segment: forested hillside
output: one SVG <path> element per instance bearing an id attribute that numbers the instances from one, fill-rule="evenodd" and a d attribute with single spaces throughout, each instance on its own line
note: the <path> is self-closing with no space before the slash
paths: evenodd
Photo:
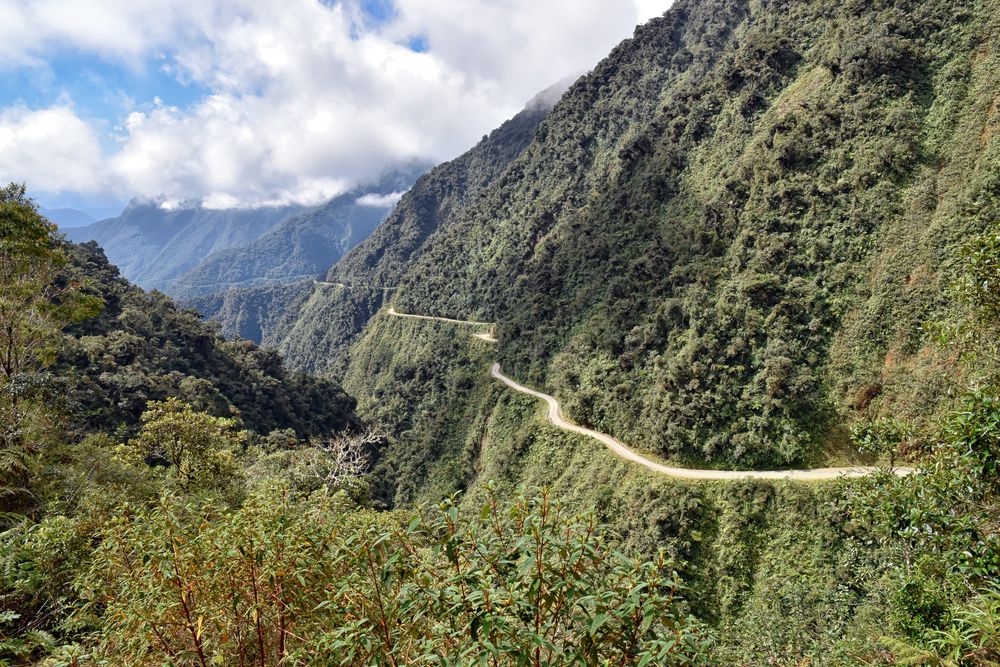
<path id="1" fill-rule="evenodd" d="M 213 254 L 171 284 L 168 293 L 219 324 L 226 337 L 237 336 L 276 347 L 275 336 L 287 326 L 286 322 L 298 309 L 297 305 L 309 295 L 314 280 L 322 275 L 343 255 L 369 237 L 391 210 L 398 199 L 428 167 L 422 163 L 416 163 L 407 168 L 390 171 L 374 184 L 365 184 L 333 199 L 324 205 L 293 215 L 252 243 Z"/>
<path id="2" fill-rule="evenodd" d="M 128 285 L 93 244 L 67 245 L 17 184 L 0 190 L 0 661 L 45 665 L 487 665 L 996 666 L 1000 658 L 1000 0 L 679 0 L 573 84 L 546 92 L 464 155 L 421 176 L 379 228 L 317 281 L 240 290 L 203 302 L 224 316 L 227 331 L 255 334 L 278 352 L 222 337 L 190 311 Z M 867 463 L 865 476 L 821 481 L 674 479 L 621 458 L 594 440 L 548 422 L 538 395 L 513 391 L 489 374 L 495 362 L 518 381 L 557 396 L 571 420 L 612 435 L 650 459 L 677 466 L 745 470 Z"/>
<path id="3" fill-rule="evenodd" d="M 955 2 L 806 3 L 682 2 L 665 17 L 651 22 L 569 90 L 518 157 L 460 198 L 461 206 L 418 208 L 421 193 L 446 186 L 442 171 L 427 176 L 375 235 L 330 271 L 341 283 L 399 287 L 393 297 L 399 310 L 497 322 L 503 367 L 559 395 L 575 418 L 667 458 L 748 467 L 817 462 L 844 450 L 847 423 L 890 412 L 914 416 L 931 414 L 947 394 L 939 380 L 949 362 L 927 345 L 925 325 L 952 312 L 942 290 L 954 276 L 949 267 L 962 242 L 995 219 L 997 69 L 993 59 L 994 4 Z M 390 370 L 346 349 L 383 298 L 377 290 L 318 290 L 280 346 L 300 368 L 338 371 L 348 353 L 359 375 L 377 377 Z M 366 329 L 364 346 L 393 348 L 399 335 L 381 318 Z"/>
<path id="4" fill-rule="evenodd" d="M 377 429 L 365 429 L 353 414 L 353 404 L 333 383 L 287 374 L 277 357 L 243 341 L 227 343 L 190 312 L 178 310 L 165 296 L 143 292 L 124 281 L 95 245 L 69 246 L 26 195 L 23 184 L 0 188 L 0 598 L 0 663 L 53 667 L 67 665 L 429 664 L 520 663 L 708 664 L 711 641 L 703 626 L 691 617 L 666 556 L 647 561 L 622 556 L 609 545 L 593 514 L 573 512 L 543 491 L 515 499 L 493 495 L 472 523 L 449 501 L 403 513 L 373 511 L 368 472 L 384 437 Z"/>
<path id="5" fill-rule="evenodd" d="M 221 333 L 228 338 L 239 337 L 256 342 L 271 348 L 277 348 L 277 336 L 293 323 L 301 307 L 314 290 L 315 278 L 286 283 L 248 287 L 236 287 L 212 294 L 184 299 L 183 303 L 219 324 Z"/>
<path id="6" fill-rule="evenodd" d="M 547 485 L 579 507 L 596 506 L 623 541 L 648 554 L 663 546 L 677 562 L 699 615 L 718 629 L 722 664 L 878 664 L 896 657 L 933 662 L 934 650 L 994 655 L 995 639 L 972 619 L 997 618 L 988 582 L 996 573 L 995 489 L 989 480 L 997 446 L 995 382 L 987 361 L 995 350 L 995 320 L 973 314 L 996 293 L 996 258 L 988 253 L 1000 214 L 1000 52 L 1000 7 L 995 0 L 889 0 L 876 2 L 679 1 L 572 86 L 524 145 L 471 190 L 449 189 L 449 207 L 432 194 L 451 186 L 446 165 L 420 181 L 375 235 L 330 270 L 331 286 L 314 290 L 293 325 L 277 335 L 291 364 L 342 379 L 366 419 L 384 425 L 392 438 L 379 463 L 377 494 L 399 506 L 460 491 L 474 507 L 487 479 L 511 493 L 521 485 Z M 797 488 L 786 483 L 684 484 L 657 478 L 612 457 L 592 442 L 547 427 L 534 400 L 510 394 L 487 374 L 490 362 L 499 360 L 509 375 L 559 397 L 571 418 L 676 464 L 747 469 L 909 459 L 925 465 L 914 479 Z M 495 322 L 499 344 L 490 346 L 452 324 L 391 317 L 387 306 L 402 312 Z M 949 631 L 977 638 L 949 642 Z M 482 154 L 482 144 L 454 165 Z M 878 644 L 879 633 L 904 638 Z M 963 483 L 977 501 L 961 500 Z"/>
<path id="7" fill-rule="evenodd" d="M 324 437 L 359 423 L 353 412 L 354 402 L 334 383 L 286 370 L 278 355 L 244 340 L 227 341 L 195 312 L 181 309 L 160 293 L 147 293 L 124 280 L 95 243 L 68 246 L 69 266 L 67 280 L 80 282 L 85 292 L 102 303 L 100 314 L 70 326 L 50 372 L 58 378 L 58 398 L 73 421 L 83 432 L 135 429 L 149 401 L 178 398 L 199 409 L 220 417 L 237 416 L 250 428 L 261 434 L 290 428 L 301 438 Z"/>

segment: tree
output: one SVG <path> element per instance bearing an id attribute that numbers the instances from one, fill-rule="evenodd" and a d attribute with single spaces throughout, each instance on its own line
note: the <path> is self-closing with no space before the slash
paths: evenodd
<path id="1" fill-rule="evenodd" d="M 14 507 L 17 499 L 25 495 L 30 466 L 53 420 L 38 398 L 38 370 L 54 361 L 63 328 L 73 322 L 97 314 L 101 301 L 82 292 L 79 282 L 66 280 L 62 270 L 67 260 L 56 227 L 43 218 L 26 194 L 25 185 L 11 184 L 0 189 L 0 485 L 7 509 Z"/>
<path id="2" fill-rule="evenodd" d="M 966 321 L 959 331 L 958 341 L 960 349 L 969 361 L 975 364 L 974 377 L 978 375 L 978 384 L 996 384 L 1000 378 L 1000 338 L 996 335 L 1000 326 L 1000 223 L 991 230 L 972 238 L 965 246 L 961 254 L 962 262 L 962 274 L 956 285 L 957 295 L 970 311 Z"/>
<path id="3" fill-rule="evenodd" d="M 879 460 L 887 459 L 890 471 L 894 468 L 896 460 L 902 446 L 915 436 L 913 425 L 892 417 L 884 417 L 869 421 L 859 422 L 852 427 L 852 438 L 861 453 L 872 455 Z"/>
<path id="4" fill-rule="evenodd" d="M 236 459 L 247 438 L 247 432 L 238 429 L 238 423 L 235 419 L 214 417 L 206 413 L 196 411 L 189 405 L 174 397 L 164 401 L 151 401 L 141 419 L 142 427 L 139 435 L 130 442 L 133 449 L 149 464 L 166 466 L 183 491 L 212 486 L 227 485 L 240 475 Z"/>

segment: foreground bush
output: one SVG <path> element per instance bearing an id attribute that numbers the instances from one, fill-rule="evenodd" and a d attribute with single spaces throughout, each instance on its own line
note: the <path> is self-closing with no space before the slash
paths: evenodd
<path id="1" fill-rule="evenodd" d="M 698 664 L 709 646 L 693 622 L 686 617 L 677 596 L 678 581 L 663 561 L 640 563 L 616 554 L 604 543 L 592 516 L 571 516 L 551 504 L 546 496 L 519 500 L 505 510 L 493 499 L 476 519 L 464 520 L 450 503 L 407 522 L 402 516 L 344 511 L 336 497 L 296 501 L 281 493 L 251 499 L 241 510 L 225 515 L 212 508 L 165 500 L 158 508 L 125 516 L 110 530 L 81 585 L 92 602 L 90 611 L 103 617 L 96 655 L 129 665 L 263 665 L 288 664 L 393 665 L 677 665 Z"/>

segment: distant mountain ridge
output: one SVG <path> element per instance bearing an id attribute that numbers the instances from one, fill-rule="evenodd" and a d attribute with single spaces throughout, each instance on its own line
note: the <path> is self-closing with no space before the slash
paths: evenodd
<path id="1" fill-rule="evenodd" d="M 71 208 L 50 208 L 40 207 L 39 212 L 51 222 L 55 223 L 61 228 L 79 227 L 89 225 L 96 222 L 96 218 L 87 212 Z"/>
<path id="2" fill-rule="evenodd" d="M 210 317 L 222 318 L 223 330 L 230 335 L 243 335 L 259 341 L 259 326 L 255 321 L 246 326 L 246 314 L 236 308 L 223 306 L 230 291 L 288 285 L 320 276 L 344 254 L 366 239 L 386 216 L 402 195 L 430 165 L 416 160 L 388 171 L 374 183 L 365 183 L 316 207 L 291 206 L 247 209 L 209 210 L 197 204 L 183 204 L 170 209 L 155 201 L 133 200 L 119 216 L 81 227 L 63 229 L 68 239 L 77 243 L 96 241 L 125 277 L 143 288 L 161 290 Z"/>
<path id="3" fill-rule="evenodd" d="M 430 165 L 416 162 L 387 173 L 375 183 L 361 185 L 319 206 L 306 209 L 286 218 L 254 241 L 215 253 L 174 281 L 167 292 L 182 300 L 209 295 L 236 288 L 267 284 L 285 284 L 299 279 L 315 277 L 325 272 L 348 251 L 366 239 L 385 218 L 400 197 Z"/>
<path id="4" fill-rule="evenodd" d="M 134 199 L 120 215 L 83 227 L 64 230 L 68 239 L 79 243 L 94 240 L 103 248 L 109 260 L 118 267 L 126 278 L 144 288 L 167 291 L 172 282 L 216 252 L 250 243 L 290 216 L 303 210 L 300 206 L 248 209 L 210 210 L 195 205 L 168 210 L 156 202 Z"/>

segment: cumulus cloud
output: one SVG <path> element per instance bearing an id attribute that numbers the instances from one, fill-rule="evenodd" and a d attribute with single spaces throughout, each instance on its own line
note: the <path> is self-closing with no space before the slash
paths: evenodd
<path id="1" fill-rule="evenodd" d="M 26 181 L 32 184 L 45 184 L 49 190 L 93 191 L 104 184 L 102 152 L 96 134 L 92 128 L 78 117 L 70 107 L 60 106 L 33 112 L 21 106 L 0 110 L 0 173 L 8 180 Z"/>
<path id="2" fill-rule="evenodd" d="M 37 189 L 118 190 L 124 193 L 175 200 L 197 199 L 216 207 L 293 202 L 314 204 L 372 177 L 394 163 L 415 159 L 443 160 L 455 156 L 516 111 L 537 92 L 566 75 L 589 69 L 640 22 L 666 9 L 671 0 L 398 0 L 390 19 L 374 23 L 361 9 L 361 1 L 275 0 L 148 0 L 139 4 L 131 0 L 0 0 L 0 68 L 35 66 L 61 50 L 72 49 L 131 67 L 137 62 L 158 67 L 181 80 L 194 82 L 210 93 L 187 108 L 169 107 L 156 100 L 144 101 L 117 120 L 114 149 L 100 153 L 97 129 L 75 116 L 71 107 L 2 112 L 4 127 L 38 115 L 51 126 L 58 121 L 64 147 L 49 147 L 0 128 L 0 144 L 19 155 L 38 150 L 31 172 L 19 162 L 0 155 L 0 178 L 29 179 Z M 423 53 L 408 47 L 414 38 L 428 47 Z M 81 164 L 64 171 L 67 160 Z"/>

